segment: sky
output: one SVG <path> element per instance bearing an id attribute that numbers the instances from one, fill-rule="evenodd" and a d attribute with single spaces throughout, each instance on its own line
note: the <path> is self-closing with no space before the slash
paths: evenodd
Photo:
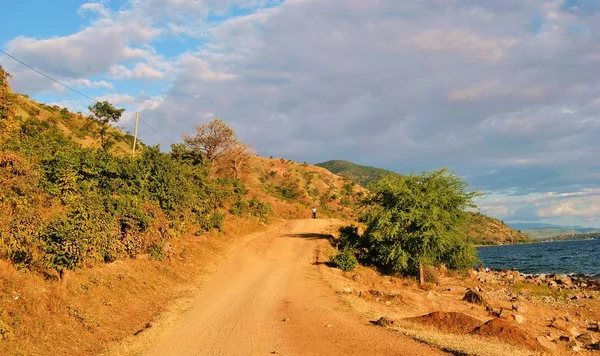
<path id="1" fill-rule="evenodd" d="M 600 0 L 109 0 L 95 2 L 26 0 L 3 3 L 0 25 L 0 49 L 85 94 L 127 109 L 118 126 L 131 133 L 136 110 L 148 126 L 140 125 L 140 137 L 146 144 L 160 144 L 165 151 L 185 133 L 194 133 L 194 126 L 219 117 L 226 119 L 243 141 L 252 145 L 259 154 L 315 163 L 331 159 L 342 159 L 405 173 L 448 167 L 468 182 L 470 188 L 487 193 L 478 203 L 483 212 L 508 222 L 539 222 L 600 227 Z M 44 102 L 84 112 L 91 101 L 60 86 L 1 54 L 0 64 L 15 76 L 11 82 L 14 90 Z"/>

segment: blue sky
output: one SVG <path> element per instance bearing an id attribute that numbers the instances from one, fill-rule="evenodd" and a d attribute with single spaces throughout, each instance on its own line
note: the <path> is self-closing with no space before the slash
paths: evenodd
<path id="1" fill-rule="evenodd" d="M 442 2 L 434 0 L 399 1 L 395 0 L 171 0 L 37 1 L 12 1 L 4 5 L 0 30 L 0 45 L 2 49 L 84 93 L 128 109 L 119 126 L 130 131 L 135 110 L 162 135 L 140 125 L 142 140 L 165 147 L 199 124 L 219 116 L 231 124 L 243 140 L 253 145 L 260 154 L 317 163 L 329 159 L 343 159 L 407 173 L 447 166 L 466 179 L 474 189 L 484 190 L 489 196 L 480 202 L 482 211 L 507 221 L 529 221 L 600 227 L 600 149 L 596 138 L 600 132 L 600 1 L 596 0 L 450 0 Z M 0 63 L 13 74 L 12 87 L 41 101 L 84 112 L 90 101 L 60 87 L 6 57 L 0 56 Z"/>

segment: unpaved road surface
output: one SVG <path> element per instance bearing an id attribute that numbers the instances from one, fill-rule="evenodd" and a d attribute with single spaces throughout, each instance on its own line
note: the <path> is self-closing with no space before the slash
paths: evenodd
<path id="1" fill-rule="evenodd" d="M 315 250 L 326 242 L 318 235 L 332 222 L 325 220 L 298 220 L 289 222 L 282 228 L 257 237 L 235 251 L 227 261 L 203 287 L 195 299 L 192 308 L 174 325 L 157 342 L 146 354 L 159 356 L 174 355 L 230 355 L 234 356 L 253 355 L 429 355 L 444 354 L 438 350 L 416 342 L 403 336 L 372 325 L 349 310 L 336 295 L 335 291 L 322 280 L 319 266 L 315 264 Z"/>

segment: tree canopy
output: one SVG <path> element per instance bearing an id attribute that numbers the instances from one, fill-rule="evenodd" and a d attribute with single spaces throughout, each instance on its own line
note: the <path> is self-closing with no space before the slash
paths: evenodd
<path id="1" fill-rule="evenodd" d="M 119 121 L 125 109 L 120 109 L 116 108 L 106 100 L 101 102 L 97 102 L 93 105 L 88 107 L 91 114 L 90 117 L 95 120 L 101 124 L 100 135 L 101 141 L 101 145 L 104 150 L 108 149 L 111 143 L 112 143 L 107 134 L 108 128 L 109 123 L 115 123 Z"/>
<path id="2" fill-rule="evenodd" d="M 365 203 L 365 209 L 360 219 L 366 226 L 365 231 L 360 239 L 353 239 L 362 249 L 362 259 L 388 273 L 393 274 L 406 273 L 415 275 L 419 272 L 422 280 L 422 267 L 432 265 L 445 265 L 453 270 L 472 266 L 476 259 L 476 252 L 467 242 L 465 234 L 465 225 L 467 221 L 467 209 L 476 207 L 473 200 L 480 192 L 466 192 L 467 184 L 457 176 L 446 169 L 441 169 L 431 172 L 427 172 L 417 175 L 388 175 L 369 187 L 372 193 Z"/>
<path id="3" fill-rule="evenodd" d="M 237 137 L 235 131 L 222 119 L 218 118 L 207 123 L 196 126 L 196 135 L 183 134 L 183 139 L 186 144 L 192 148 L 202 153 L 209 162 L 211 169 L 211 174 L 220 174 L 224 176 L 231 176 L 237 179 L 243 165 L 247 160 L 251 153 L 250 147 L 242 143 Z"/>
<path id="4" fill-rule="evenodd" d="M 0 143 L 2 143 L 5 137 L 12 128 L 14 124 L 13 120 L 15 115 L 15 111 L 13 103 L 13 94 L 11 91 L 10 86 L 8 80 L 12 77 L 9 73 L 4 70 L 2 66 L 0 66 Z"/>

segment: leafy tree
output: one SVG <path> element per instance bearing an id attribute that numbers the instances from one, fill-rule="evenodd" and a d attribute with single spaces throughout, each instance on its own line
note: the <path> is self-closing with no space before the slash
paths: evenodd
<path id="1" fill-rule="evenodd" d="M 393 175 L 386 176 L 370 187 L 372 194 L 366 201 L 367 208 L 360 218 L 366 225 L 362 243 L 367 249 L 370 262 L 384 271 L 393 274 L 400 273 L 419 274 L 420 283 L 424 283 L 423 266 L 444 264 L 451 269 L 459 269 L 472 266 L 476 259 L 475 250 L 466 242 L 465 227 L 467 220 L 467 209 L 476 207 L 472 200 L 482 194 L 478 192 L 466 192 L 467 184 L 458 177 L 444 168 L 433 172 L 407 176 Z"/>
<path id="2" fill-rule="evenodd" d="M 12 92 L 8 81 L 12 76 L 0 66 L 0 144 L 2 144 L 6 138 L 7 134 L 13 129 L 14 124 L 15 110 L 13 102 L 14 100 L 14 95 Z"/>
<path id="3" fill-rule="evenodd" d="M 108 134 L 108 127 L 110 123 L 115 123 L 119 121 L 125 109 L 116 109 L 113 105 L 106 101 L 98 102 L 97 101 L 94 105 L 87 107 L 91 113 L 90 117 L 100 123 L 101 128 L 100 129 L 101 146 L 103 150 L 107 150 L 110 146 L 112 142 Z"/>

